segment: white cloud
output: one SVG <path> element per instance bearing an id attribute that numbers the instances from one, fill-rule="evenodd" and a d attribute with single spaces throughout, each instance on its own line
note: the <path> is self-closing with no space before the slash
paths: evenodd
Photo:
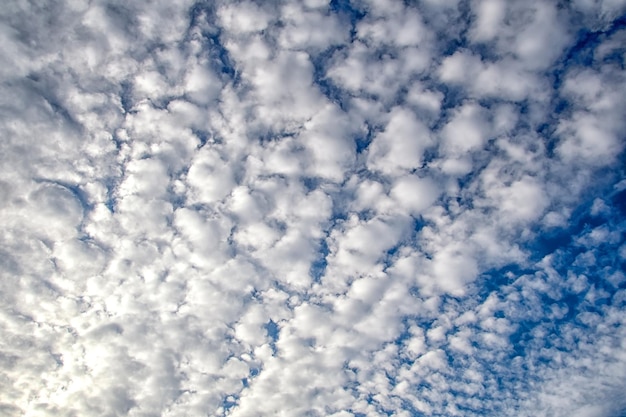
<path id="1" fill-rule="evenodd" d="M 621 147 L 618 137 L 611 131 L 604 126 L 599 125 L 596 119 L 585 114 L 577 114 L 569 121 L 565 122 L 560 126 L 564 139 L 562 143 L 559 147 L 559 152 L 566 161 L 579 160 L 593 164 L 600 163 L 602 164 L 611 159 L 618 153 Z"/>
<path id="2" fill-rule="evenodd" d="M 540 216 L 547 205 L 547 200 L 544 192 L 539 184 L 533 178 L 525 177 L 520 180 L 513 183 L 505 189 L 501 189 L 496 192 L 497 197 L 493 196 L 500 201 L 499 207 L 502 212 L 510 221 L 514 222 L 518 220 L 533 220 Z"/>
<path id="3" fill-rule="evenodd" d="M 417 215 L 432 205 L 437 199 L 440 193 L 435 183 L 428 179 L 421 179 L 413 175 L 409 175 L 401 178 L 395 183 L 391 191 L 391 195 L 397 204 L 409 213 L 413 215 Z"/>
<path id="4" fill-rule="evenodd" d="M 304 10 L 295 3 L 284 5 L 281 11 L 281 17 L 284 24 L 279 37 L 280 46 L 285 49 L 324 50 L 334 45 L 342 44 L 347 40 L 348 34 L 348 28 L 340 24 L 339 19 L 335 16 L 326 14 L 323 10 L 317 11 L 310 11 Z M 324 4 L 318 5 L 306 5 L 310 7 L 324 6 Z"/>
<path id="5" fill-rule="evenodd" d="M 252 32 L 258 32 L 267 28 L 272 17 L 268 11 L 264 10 L 256 4 L 252 2 L 241 2 L 237 3 L 231 4 L 219 8 L 218 12 L 221 22 L 226 29 L 237 34 L 246 34 Z"/>
<path id="6" fill-rule="evenodd" d="M 380 171 L 386 174 L 397 174 L 407 170 L 417 169 L 421 166 L 423 154 L 426 148 L 433 143 L 430 131 L 411 112 L 401 108 L 396 108 L 391 111 L 388 122 L 384 131 L 376 136 L 369 148 L 368 163 L 369 169 Z"/>
<path id="7" fill-rule="evenodd" d="M 343 2 L 255 2 L 64 2 L 41 6 L 10 1 L 1 9 L 0 104 L 2 108 L 0 156 L 0 304 L 0 414 L 44 416 L 99 415 L 363 416 L 458 415 L 609 416 L 624 412 L 624 275 L 621 270 L 625 255 L 621 170 L 624 96 L 621 33 L 614 18 L 623 14 L 623 1 L 573 2 L 557 6 L 536 1 L 408 2 L 380 0 Z"/>
<path id="8" fill-rule="evenodd" d="M 480 149 L 489 138 L 489 127 L 485 115 L 484 109 L 474 103 L 470 103 L 463 106 L 455 112 L 454 116 L 444 127 L 442 133 L 444 141 L 443 146 L 446 153 L 453 155 L 462 154 L 474 150 Z"/>
<path id="9" fill-rule="evenodd" d="M 447 292 L 457 295 L 462 295 L 467 284 L 477 278 L 478 269 L 476 262 L 471 256 L 471 254 L 467 254 L 458 249 L 453 246 L 439 251 L 435 256 L 432 263 L 433 277 L 436 286 Z"/>
<path id="10" fill-rule="evenodd" d="M 337 106 L 329 104 L 303 125 L 306 130 L 299 135 L 299 140 L 302 144 L 312 155 L 313 160 L 310 169 L 311 175 L 337 182 L 342 182 L 347 171 L 353 167 L 354 161 L 355 146 L 354 141 L 351 137 L 354 133 L 354 129 L 349 125 L 349 121 Z"/>
<path id="11" fill-rule="evenodd" d="M 545 95 L 544 86 L 536 75 L 519 66 L 515 61 L 506 58 L 495 62 L 485 62 L 479 57 L 468 51 L 458 51 L 444 59 L 439 70 L 439 76 L 444 82 L 463 86 L 471 93 L 472 97 L 483 98 L 498 98 L 515 101 L 521 101 L 532 95 L 536 100 Z"/>
<path id="12" fill-rule="evenodd" d="M 197 153 L 191 165 L 187 174 L 187 180 L 192 189 L 190 193 L 191 200 L 210 204 L 221 200 L 229 194 L 235 185 L 234 176 L 231 165 L 224 161 L 220 154 L 212 149 L 207 148 Z"/>
<path id="13" fill-rule="evenodd" d="M 476 1 L 474 6 L 476 15 L 476 21 L 474 22 L 473 33 L 472 32 L 474 40 L 479 41 L 486 41 L 491 40 L 496 37 L 500 29 L 506 13 L 506 2 L 499 0 L 486 0 L 484 1 Z"/>

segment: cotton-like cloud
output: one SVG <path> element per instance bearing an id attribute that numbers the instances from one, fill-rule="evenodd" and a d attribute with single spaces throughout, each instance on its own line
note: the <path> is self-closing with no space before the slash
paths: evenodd
<path id="1" fill-rule="evenodd" d="M 624 414 L 626 292 L 624 227 L 624 3 L 619 1 L 552 3 L 533 1 L 331 1 L 277 2 L 70 2 L 36 5 L 10 1 L 0 10 L 0 105 L 2 109 L 0 155 L 0 307 L 0 414 L 34 416 L 114 415 L 309 416 L 610 416 Z"/>

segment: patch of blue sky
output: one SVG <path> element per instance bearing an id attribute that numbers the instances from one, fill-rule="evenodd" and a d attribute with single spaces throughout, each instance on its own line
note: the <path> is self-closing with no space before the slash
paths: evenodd
<path id="1" fill-rule="evenodd" d="M 310 274 L 314 281 L 315 282 L 319 282 L 324 275 L 328 264 L 327 257 L 330 252 L 326 238 L 320 241 L 320 248 L 318 252 L 315 260 L 311 263 Z"/>
<path id="2" fill-rule="evenodd" d="M 230 410 L 238 404 L 238 397 L 236 396 L 230 395 L 226 397 L 225 397 L 222 402 L 223 416 L 225 416 L 229 415 L 229 410 Z"/>
<path id="3" fill-rule="evenodd" d="M 274 343 L 278 340 L 280 332 L 280 329 L 276 323 L 272 320 L 271 320 L 265 324 L 265 328 L 268 336 L 272 341 Z"/>
<path id="4" fill-rule="evenodd" d="M 224 74 L 236 84 L 238 83 L 240 79 L 234 64 L 227 49 L 223 46 L 220 31 L 216 32 L 218 33 L 206 32 L 201 33 L 206 40 L 207 44 L 203 50 L 207 51 L 212 60 L 210 61 L 219 74 Z"/>
<path id="5" fill-rule="evenodd" d="M 201 53 L 209 57 L 208 64 L 215 70 L 217 74 L 222 74 L 235 84 L 239 83 L 240 79 L 237 70 L 228 50 L 223 44 L 221 28 L 214 23 L 217 19 L 215 12 L 215 6 L 210 2 L 201 1 L 196 3 L 189 9 L 189 24 L 185 41 L 179 47 L 183 53 L 188 53 L 189 44 L 188 41 L 200 35 L 200 39 L 202 46 Z"/>
<path id="6" fill-rule="evenodd" d="M 332 64 L 333 56 L 340 50 L 346 46 L 339 45 L 333 45 L 328 48 L 316 54 L 311 55 L 310 59 L 313 66 L 313 80 L 322 94 L 327 97 L 330 102 L 335 103 L 343 110 L 346 111 L 348 107 L 350 96 L 342 89 L 337 86 L 327 75 L 328 68 Z"/>
<path id="7" fill-rule="evenodd" d="M 334 13 L 339 15 L 340 17 L 348 22 L 351 28 L 351 39 L 354 39 L 356 32 L 356 25 L 359 21 L 365 17 L 366 13 L 355 6 L 351 0 L 331 0 L 329 4 L 330 10 Z"/>

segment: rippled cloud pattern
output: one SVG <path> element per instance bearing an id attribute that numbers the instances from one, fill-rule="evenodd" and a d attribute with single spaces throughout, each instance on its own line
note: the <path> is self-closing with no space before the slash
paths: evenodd
<path id="1" fill-rule="evenodd" d="M 5 1 L 0 11 L 0 413 L 7 416 L 256 417 L 493 416 L 626 417 L 626 4 L 624 0 L 301 0 L 295 1 L 109 0 Z"/>

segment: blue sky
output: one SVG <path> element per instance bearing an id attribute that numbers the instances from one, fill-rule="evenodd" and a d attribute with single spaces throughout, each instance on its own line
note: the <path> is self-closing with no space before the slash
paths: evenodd
<path id="1" fill-rule="evenodd" d="M 0 148 L 0 274 L 0 414 L 31 416 L 323 416 L 342 417 L 501 416 L 626 417 L 626 179 L 624 150 L 626 121 L 626 3 L 621 0 L 526 1 L 468 0 L 136 1 L 67 1 L 40 5 L 10 0 L 0 9 Z"/>

